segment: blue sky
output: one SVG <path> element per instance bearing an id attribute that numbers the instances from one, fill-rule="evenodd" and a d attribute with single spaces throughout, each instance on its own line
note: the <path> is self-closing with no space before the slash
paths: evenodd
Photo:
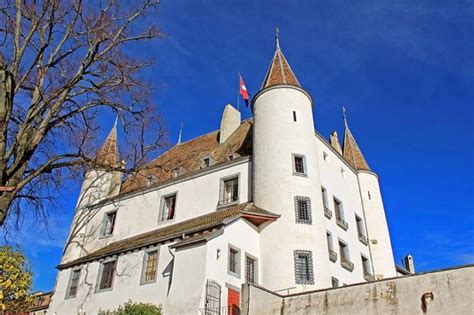
<path id="1" fill-rule="evenodd" d="M 184 123 L 184 141 L 218 128 L 224 106 L 228 103 L 236 104 L 237 95 L 237 72 L 241 72 L 251 94 L 255 95 L 260 86 L 274 50 L 274 28 L 279 25 L 282 48 L 301 84 L 314 98 L 315 127 L 325 136 L 335 129 L 342 135 L 341 106 L 347 108 L 351 128 L 371 167 L 379 174 L 396 262 L 409 253 L 413 254 L 418 272 L 474 262 L 474 199 L 473 195 L 474 99 L 474 4 L 461 1 L 196 1 L 163 1 L 156 19 L 166 35 L 165 40 L 139 46 L 135 53 L 154 57 L 157 64 L 144 75 L 158 87 L 155 100 L 168 128 L 170 142 L 176 142 L 180 121 Z M 65 190 L 70 197 L 64 198 L 61 208 L 53 210 L 56 214 L 47 231 L 33 222 L 25 221 L 16 242 L 24 249 L 33 265 L 35 290 L 51 290 L 55 284 L 56 270 L 72 216 L 78 189 L 78 184 Z M 114 117 L 104 117 L 104 136 L 113 123 Z M 244 118 L 251 116 L 250 110 L 243 109 Z"/>

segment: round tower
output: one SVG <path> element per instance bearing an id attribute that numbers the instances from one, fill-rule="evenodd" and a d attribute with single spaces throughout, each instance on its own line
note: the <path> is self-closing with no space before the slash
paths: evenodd
<path id="1" fill-rule="evenodd" d="M 328 252 L 324 222 L 320 180 L 312 108 L 312 98 L 300 85 L 281 50 L 277 39 L 276 50 L 260 91 L 252 100 L 252 108 L 254 116 L 253 147 L 253 200 L 257 206 L 280 215 L 279 219 L 263 229 L 260 234 L 261 264 L 260 279 L 263 286 L 272 290 L 279 290 L 297 287 L 290 293 L 331 286 L 331 280 L 328 259 Z M 296 269 L 302 261 L 307 264 L 309 273 L 302 278 Z"/>

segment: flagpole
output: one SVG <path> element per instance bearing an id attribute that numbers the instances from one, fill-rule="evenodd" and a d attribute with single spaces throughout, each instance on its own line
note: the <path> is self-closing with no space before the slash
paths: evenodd
<path id="1" fill-rule="evenodd" d="M 240 73 L 238 73 L 238 88 L 237 92 L 238 90 L 237 95 L 237 110 L 241 111 L 240 110 Z"/>

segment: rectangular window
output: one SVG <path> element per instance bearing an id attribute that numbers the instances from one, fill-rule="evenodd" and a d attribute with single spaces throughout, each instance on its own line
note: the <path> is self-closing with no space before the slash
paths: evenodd
<path id="1" fill-rule="evenodd" d="M 314 279 L 313 266 L 312 255 L 311 251 L 296 250 L 294 251 L 295 269 L 295 279 L 297 284 L 314 284 Z"/>
<path id="2" fill-rule="evenodd" d="M 148 283 L 152 282 L 156 280 L 157 276 L 158 259 L 159 251 L 157 250 L 150 250 L 152 251 L 147 251 L 145 254 L 144 268 L 142 280 L 143 283 Z"/>
<path id="3" fill-rule="evenodd" d="M 363 268 L 364 276 L 371 275 L 371 271 L 369 259 L 362 255 L 361 256 L 362 264 Z"/>
<path id="4" fill-rule="evenodd" d="M 99 283 L 98 290 L 102 290 L 111 289 L 113 284 L 114 276 L 115 274 L 116 260 L 106 262 L 101 265 L 101 270 Z"/>
<path id="5" fill-rule="evenodd" d="M 161 212 L 160 221 L 163 222 L 169 221 L 174 219 L 176 208 L 176 199 L 177 195 L 173 194 L 162 198 L 162 207 Z"/>
<path id="6" fill-rule="evenodd" d="M 332 240 L 332 235 L 328 230 L 326 233 L 327 238 L 327 242 L 329 255 L 329 259 L 333 262 L 335 262 L 337 259 L 337 254 L 334 250 L 333 239 Z"/>
<path id="7" fill-rule="evenodd" d="M 358 233 L 358 237 L 361 242 L 366 245 L 368 244 L 368 240 L 366 234 L 365 226 L 363 221 L 362 218 L 357 215 L 355 216 L 356 220 L 357 231 Z"/>
<path id="8" fill-rule="evenodd" d="M 305 176 L 306 174 L 306 168 L 305 161 L 305 157 L 301 155 L 297 155 L 293 154 L 293 167 L 294 165 L 293 174 L 296 175 L 301 175 Z"/>
<path id="9" fill-rule="evenodd" d="M 257 282 L 256 273 L 256 259 L 253 258 L 249 256 L 246 256 L 246 281 L 249 283 L 255 283 Z"/>
<path id="10" fill-rule="evenodd" d="M 237 249 L 230 247 L 229 248 L 229 264 L 228 269 L 230 273 L 240 277 L 240 251 Z"/>
<path id="11" fill-rule="evenodd" d="M 296 111 L 293 111 L 293 119 L 295 123 L 297 120 Z"/>
<path id="12" fill-rule="evenodd" d="M 342 220 L 344 219 L 343 206 L 341 201 L 334 197 L 334 208 L 337 221 L 338 220 Z"/>
<path id="13" fill-rule="evenodd" d="M 67 298 L 72 298 L 76 296 L 78 288 L 81 271 L 80 269 L 75 269 L 77 270 L 72 270 L 70 278 L 69 287 L 68 291 L 67 292 Z"/>
<path id="14" fill-rule="evenodd" d="M 339 280 L 337 278 L 333 277 L 331 278 L 332 282 L 332 287 L 335 288 L 339 287 Z"/>
<path id="15" fill-rule="evenodd" d="M 327 190 L 323 187 L 321 187 L 322 196 L 323 204 L 325 210 L 328 209 L 329 209 L 327 193 Z"/>
<path id="16" fill-rule="evenodd" d="M 105 214 L 103 223 L 102 225 L 101 236 L 108 236 L 112 235 L 114 230 L 116 218 L 117 211 L 113 211 L 115 212 L 110 212 Z"/>
<path id="17" fill-rule="evenodd" d="M 342 261 L 350 261 L 348 245 L 345 243 L 341 241 L 339 241 L 340 254 L 341 260 Z"/>
<path id="18" fill-rule="evenodd" d="M 221 181 L 221 194 L 220 198 L 219 205 L 224 205 L 229 204 L 234 202 L 238 202 L 239 198 L 239 178 L 237 177 L 233 177 L 235 178 L 225 179 Z"/>
<path id="19" fill-rule="evenodd" d="M 296 195 L 295 200 L 296 224 L 297 223 L 311 224 L 312 223 L 310 198 L 307 197 L 297 196 Z"/>

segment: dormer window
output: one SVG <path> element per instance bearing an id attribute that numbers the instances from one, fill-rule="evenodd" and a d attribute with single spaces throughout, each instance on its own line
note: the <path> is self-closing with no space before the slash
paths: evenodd
<path id="1" fill-rule="evenodd" d="M 234 154 L 229 154 L 228 157 L 229 162 L 230 160 L 234 160 Z"/>
<path id="2" fill-rule="evenodd" d="M 203 158 L 202 167 L 200 168 L 206 168 L 211 166 L 214 165 L 214 159 L 210 156 L 206 156 Z"/>

